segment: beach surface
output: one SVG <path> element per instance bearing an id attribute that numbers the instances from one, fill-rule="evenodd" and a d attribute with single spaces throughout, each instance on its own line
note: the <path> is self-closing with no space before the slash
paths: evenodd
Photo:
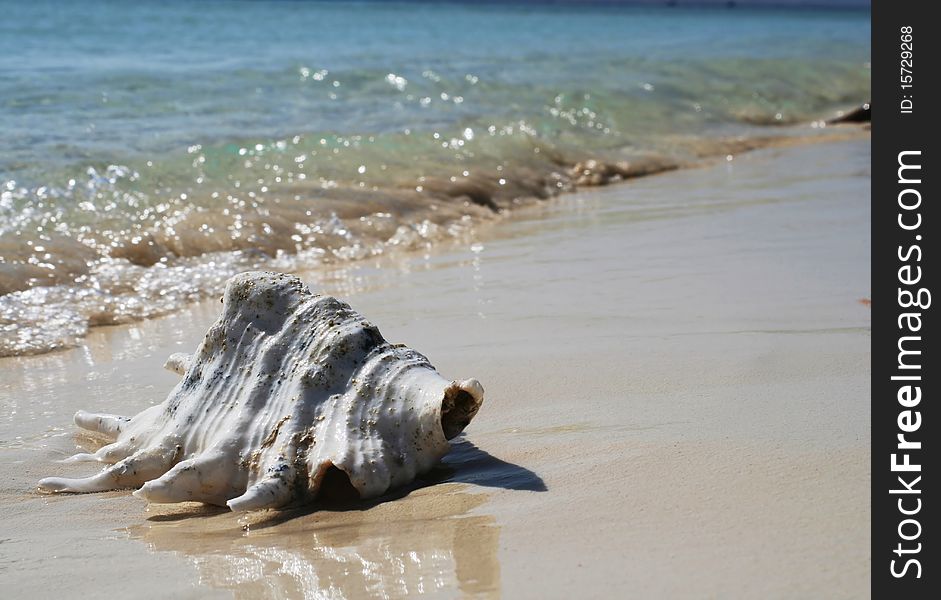
<path id="1" fill-rule="evenodd" d="M 79 348 L 40 356 L 0 359 L 0 597 L 242 598 L 479 597 L 538 598 L 869 597 L 870 570 L 870 290 L 870 143 L 867 133 L 847 141 L 758 151 L 714 164 L 555 199 L 478 232 L 472 243 L 302 274 L 313 290 L 340 296 L 377 324 L 387 339 L 417 348 L 448 378 L 478 377 L 487 389 L 484 407 L 442 465 L 416 486 L 379 502 L 242 516 L 196 505 L 148 506 L 127 492 L 71 496 L 41 495 L 34 488 L 41 476 L 87 474 L 94 466 L 55 463 L 91 442 L 76 435 L 70 416 L 79 408 L 130 415 L 163 400 L 177 378 L 160 367 L 169 353 L 193 350 L 220 307 L 216 299 L 160 319 L 92 330 Z"/>

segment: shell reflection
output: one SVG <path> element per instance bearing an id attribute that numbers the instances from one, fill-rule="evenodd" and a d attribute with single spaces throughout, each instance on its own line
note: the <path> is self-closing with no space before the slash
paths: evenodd
<path id="1" fill-rule="evenodd" d="M 499 596 L 500 570 L 497 558 L 499 528 L 492 517 L 466 514 L 486 501 L 485 495 L 460 492 L 461 484 L 444 484 L 420 489 L 394 502 L 330 508 L 284 520 L 284 516 L 266 520 L 264 514 L 240 515 L 222 512 L 207 517 L 206 508 L 193 505 L 151 507 L 154 514 L 147 523 L 131 529 L 131 535 L 148 543 L 154 551 L 171 551 L 188 557 L 198 569 L 202 584 L 233 591 L 236 598 L 395 598 L 421 596 L 439 597 L 460 595 L 487 598 Z"/>

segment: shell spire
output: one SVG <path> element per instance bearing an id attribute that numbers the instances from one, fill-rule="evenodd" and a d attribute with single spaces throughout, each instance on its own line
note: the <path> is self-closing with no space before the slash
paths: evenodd
<path id="1" fill-rule="evenodd" d="M 476 379 L 453 381 L 440 376 L 425 356 L 407 347 L 388 343 L 374 326 L 346 304 L 330 296 L 312 294 L 297 277 L 271 272 L 249 272 L 233 277 L 226 286 L 222 313 L 192 356 L 176 354 L 168 359 L 165 367 L 183 376 L 165 401 L 130 418 L 78 412 L 75 423 L 112 441 L 93 454 L 76 455 L 75 460 L 94 460 L 111 464 L 97 475 L 82 479 L 46 478 L 39 482 L 40 489 L 51 492 L 88 492 L 137 487 L 136 495 L 153 503 L 196 501 L 243 510 L 274 508 L 315 499 L 346 479 L 360 498 L 376 497 L 426 472 L 450 450 L 448 440 L 459 434 L 477 413 L 483 400 L 483 388 Z"/>

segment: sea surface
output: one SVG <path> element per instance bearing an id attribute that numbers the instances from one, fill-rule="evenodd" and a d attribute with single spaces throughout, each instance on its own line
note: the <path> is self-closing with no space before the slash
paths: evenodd
<path id="1" fill-rule="evenodd" d="M 121 2 L 108 0 L 0 2 L 0 356 L 35 353 L 78 344 L 90 327 L 161 315 L 218 291 L 232 273 L 260 267 L 294 270 L 382 255 L 453 239 L 472 239 L 474 228 L 509 214 L 514 207 L 548 200 L 560 193 L 741 151 L 779 138 L 820 134 L 827 119 L 870 98 L 870 15 L 868 10 L 705 8 L 552 4 L 234 1 Z"/>

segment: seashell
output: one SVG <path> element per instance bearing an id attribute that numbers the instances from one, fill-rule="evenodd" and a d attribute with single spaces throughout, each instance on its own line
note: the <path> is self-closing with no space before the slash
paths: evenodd
<path id="1" fill-rule="evenodd" d="M 476 414 L 483 400 L 483 389 L 477 380 L 451 381 L 439 375 L 425 356 L 405 346 L 389 344 L 374 326 L 346 304 L 332 297 L 312 294 L 297 277 L 270 272 L 249 272 L 232 277 L 225 289 L 222 314 L 192 356 L 174 354 L 165 366 L 183 376 L 165 401 L 131 417 L 78 412 L 74 423 L 114 440 L 93 454 L 80 454 L 68 460 L 93 460 L 112 464 L 96 475 L 83 479 L 47 478 L 38 482 L 41 490 L 52 492 L 89 492 L 138 487 L 134 494 L 153 503 L 193 501 L 226 506 L 236 511 L 272 508 L 313 500 L 349 483 L 360 498 L 376 497 L 428 471 L 451 448 L 448 441 L 458 435 Z"/>

